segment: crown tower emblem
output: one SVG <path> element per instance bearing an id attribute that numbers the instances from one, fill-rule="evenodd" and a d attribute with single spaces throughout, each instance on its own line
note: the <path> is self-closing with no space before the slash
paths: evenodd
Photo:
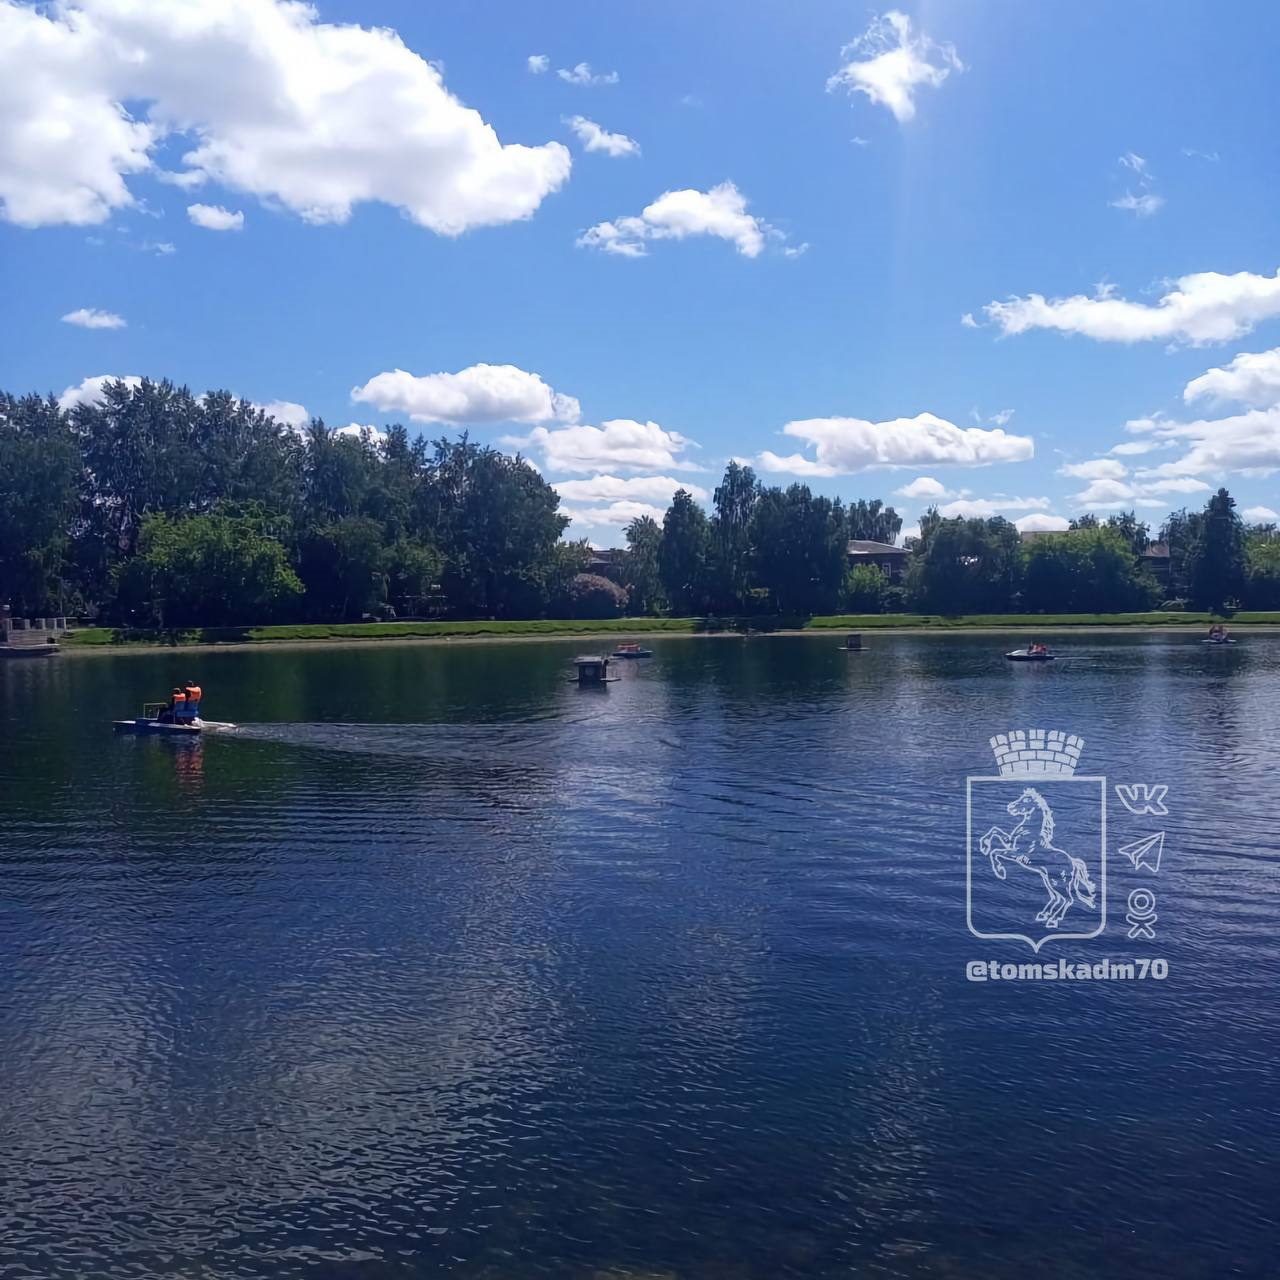
<path id="1" fill-rule="evenodd" d="M 990 739 L 1000 776 L 1048 776 L 1069 777 L 1073 776 L 1085 743 L 1083 738 L 1057 730 L 1030 729 L 1026 730 L 1013 730 Z"/>

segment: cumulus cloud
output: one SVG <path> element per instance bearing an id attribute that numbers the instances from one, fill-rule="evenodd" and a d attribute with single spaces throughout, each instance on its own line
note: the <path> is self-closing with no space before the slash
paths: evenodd
<path id="1" fill-rule="evenodd" d="M 564 118 L 587 152 L 603 152 L 612 157 L 618 157 L 639 154 L 639 145 L 631 138 L 623 134 L 608 132 L 596 123 L 580 115 Z"/>
<path id="2" fill-rule="evenodd" d="M 443 372 L 418 376 L 399 369 L 381 373 L 351 391 L 352 401 L 372 404 L 385 413 L 404 413 L 414 421 L 459 425 L 512 422 L 576 421 L 581 411 L 577 399 L 556 392 L 538 375 L 511 365 L 495 365 L 480 363 L 453 373 Z"/>
<path id="3" fill-rule="evenodd" d="M 1088 480 L 1107 479 L 1123 479 L 1128 473 L 1128 469 L 1124 464 L 1113 458 L 1097 458 L 1078 463 L 1066 464 L 1059 469 L 1059 475 Z"/>
<path id="4" fill-rule="evenodd" d="M 1080 508 L 1115 509 L 1138 507 L 1156 508 L 1167 505 L 1168 495 L 1201 493 L 1211 491 L 1209 485 L 1190 477 L 1175 477 L 1127 480 L 1108 476 L 1094 478 L 1084 489 L 1073 496 L 1074 503 Z"/>
<path id="5" fill-rule="evenodd" d="M 295 430 L 299 430 L 310 423 L 310 415 L 307 409 L 299 403 L 280 400 L 276 400 L 266 403 L 253 405 L 273 419 Z"/>
<path id="6" fill-rule="evenodd" d="M 654 503 L 665 509 L 677 489 L 684 488 L 699 500 L 706 500 L 709 495 L 705 488 L 669 476 L 649 475 L 622 477 L 606 474 L 598 474 L 585 479 L 555 481 L 553 486 L 565 502 L 597 504 L 626 500 Z"/>
<path id="7" fill-rule="evenodd" d="M 1165 444 L 1184 447 L 1186 452 L 1175 460 L 1136 473 L 1141 479 L 1172 478 L 1229 473 L 1263 476 L 1280 470 L 1280 404 L 1262 409 L 1252 409 L 1229 417 L 1188 422 L 1158 421 L 1151 428 L 1155 439 Z"/>
<path id="8" fill-rule="evenodd" d="M 1039 511 L 1051 505 L 1046 497 L 1014 497 L 998 496 L 993 498 L 961 498 L 939 507 L 939 514 L 946 518 L 988 518 L 1014 511 L 1033 509 Z"/>
<path id="9" fill-rule="evenodd" d="M 1157 339 L 1196 345 L 1231 340 L 1250 332 L 1257 323 L 1280 314 L 1280 269 L 1272 277 L 1243 271 L 1230 276 L 1210 271 L 1181 277 L 1153 306 L 1116 297 L 1110 290 L 1095 298 L 1082 295 L 1050 300 L 1039 294 L 993 302 L 983 308 L 988 318 L 1010 336 L 1036 329 L 1048 329 L 1081 334 L 1099 341 L 1130 343 Z"/>
<path id="10" fill-rule="evenodd" d="M 125 179 L 153 167 L 153 150 L 171 135 L 192 139 L 180 185 L 206 178 L 321 223 L 342 223 L 361 202 L 379 201 L 400 209 L 413 221 L 444 236 L 529 217 L 568 177 L 572 159 L 563 144 L 503 145 L 491 125 L 446 90 L 442 73 L 388 29 L 322 23 L 311 6 L 284 0 L 233 0 L 203 5 L 184 0 L 71 0 L 47 10 L 0 1 L 0 183 L 0 216 L 24 226 L 98 223 L 136 202 Z"/>
<path id="11" fill-rule="evenodd" d="M 101 402 L 106 384 L 119 381 L 130 387 L 140 386 L 142 379 L 135 375 L 99 375 L 84 378 L 80 384 L 67 387 L 58 398 L 58 405 L 65 411 L 69 411 L 80 405 L 95 405 Z"/>
<path id="12" fill-rule="evenodd" d="M 794 421 L 785 425 L 784 433 L 814 446 L 814 458 L 798 454 L 783 457 L 765 450 L 760 456 L 760 466 L 766 471 L 815 476 L 831 476 L 881 468 L 950 465 L 967 467 L 1028 460 L 1035 454 L 1032 438 L 1008 433 L 1002 429 L 962 428 L 926 412 L 911 418 L 901 418 L 878 423 L 850 418 L 823 418 Z"/>
<path id="13" fill-rule="evenodd" d="M 527 69 L 530 74 L 539 75 L 546 73 L 550 66 L 550 58 L 546 55 L 530 55 L 527 59 Z"/>
<path id="14" fill-rule="evenodd" d="M 1280 347 L 1269 351 L 1257 353 L 1241 353 L 1225 366 L 1212 369 L 1189 382 L 1184 389 L 1183 398 L 1187 403 L 1204 398 L 1262 407 L 1280 404 Z"/>
<path id="15" fill-rule="evenodd" d="M 195 203 L 187 207 L 188 217 L 194 225 L 213 231 L 238 231 L 243 229 L 245 220 L 243 212 L 238 211 L 232 212 L 220 206 Z"/>
<path id="16" fill-rule="evenodd" d="M 558 69 L 556 74 L 561 80 L 574 85 L 583 87 L 618 84 L 619 76 L 616 70 L 605 73 L 595 73 L 588 62 L 580 62 L 570 69 Z"/>
<path id="17" fill-rule="evenodd" d="M 936 479 L 926 476 L 920 476 L 894 491 L 895 495 L 911 499 L 923 499 L 928 500 L 956 496 Z"/>
<path id="18" fill-rule="evenodd" d="M 678 432 L 666 430 L 656 423 L 617 419 L 603 422 L 599 427 L 582 424 L 553 429 L 539 426 L 523 437 L 505 437 L 500 443 L 539 455 L 546 470 L 577 473 L 594 472 L 609 473 L 617 471 L 660 472 L 666 470 L 701 470 L 699 466 L 684 455 L 696 444 Z"/>
<path id="19" fill-rule="evenodd" d="M 338 428 L 333 432 L 337 436 L 347 436 L 362 439 L 366 439 L 377 445 L 384 444 L 387 438 L 387 433 L 375 425 L 369 424 L 359 424 L 354 422 Z"/>
<path id="20" fill-rule="evenodd" d="M 747 200 L 732 182 L 726 181 L 705 192 L 692 189 L 668 191 L 646 207 L 639 216 L 628 216 L 597 224 L 579 236 L 578 245 L 624 256 L 639 257 L 647 254 L 647 241 L 682 238 L 698 235 L 709 235 L 731 242 L 744 257 L 755 258 L 763 251 L 768 237 L 781 235 L 765 221 L 747 213 Z"/>
<path id="21" fill-rule="evenodd" d="M 873 103 L 887 107 L 900 123 L 912 119 L 916 112 L 915 94 L 922 87 L 936 88 L 942 85 L 952 72 L 965 70 L 952 44 L 935 42 L 923 33 L 914 33 L 911 19 L 898 10 L 873 19 L 865 33 L 842 50 L 844 64 L 827 81 L 828 90 L 842 89 L 866 95 Z"/>
<path id="22" fill-rule="evenodd" d="M 88 329 L 120 329 L 127 326 L 126 320 L 120 315 L 95 308 L 80 308 L 60 317 L 63 323 Z"/>
<path id="23" fill-rule="evenodd" d="M 1280 521 L 1280 513 L 1266 506 L 1253 506 L 1244 509 L 1242 513 L 1244 520 L 1251 523 L 1270 523 Z"/>
<path id="24" fill-rule="evenodd" d="M 1061 532 L 1070 529 L 1070 523 L 1067 518 L 1039 512 L 1035 512 L 1018 518 L 1012 522 L 1020 532 Z"/>

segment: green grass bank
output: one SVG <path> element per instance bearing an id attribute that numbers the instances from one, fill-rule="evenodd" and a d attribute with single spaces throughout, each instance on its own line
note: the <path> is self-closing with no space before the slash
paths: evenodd
<path id="1" fill-rule="evenodd" d="M 918 614 L 841 615 L 805 619 L 770 617 L 726 618 L 631 618 L 600 620 L 534 620 L 307 624 L 249 627 L 188 628 L 161 631 L 103 627 L 82 628 L 69 632 L 62 644 L 68 648 L 135 646 L 174 647 L 193 645 L 320 641 L 361 641 L 465 638 L 609 636 L 791 632 L 836 630 L 863 631 L 879 630 L 938 632 L 972 629 L 1024 629 L 1045 631 L 1078 627 L 1099 628 L 1206 627 L 1218 618 L 1207 613 L 1153 611 L 1144 613 L 1027 615 L 1019 614 L 945 616 Z M 1280 612 L 1239 612 L 1227 621 L 1232 625 L 1280 627 Z"/>

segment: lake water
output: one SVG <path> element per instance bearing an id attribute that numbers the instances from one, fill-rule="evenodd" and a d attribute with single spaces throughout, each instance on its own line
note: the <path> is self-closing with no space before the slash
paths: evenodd
<path id="1" fill-rule="evenodd" d="M 945 1277 L 949 1280 L 1275 1277 L 1280 1226 L 1280 775 L 1280 638 L 1250 636 L 1222 651 L 1185 636 L 1064 636 L 1059 663 L 1029 668 L 1002 661 L 1008 637 L 877 637 L 864 654 L 841 653 L 838 637 L 661 640 L 604 692 L 565 682 L 578 641 L 96 656 L 0 665 L 0 1276 L 34 1277 L 605 1278 Z M 1094 940 L 981 941 L 966 932 L 966 775 L 992 775 L 991 736 L 1044 726 L 1085 738 L 1079 773 L 1109 779 L 1108 929 Z M 206 688 L 205 715 L 243 727 L 196 743 L 113 737 L 108 724 L 191 675 Z M 966 981 L 966 961 L 1164 959 L 1169 976 L 1145 981 Z M 1038 904 L 1034 876 L 1015 867 L 1001 885 L 979 858 L 974 883 L 1021 913 Z M 1114 785 L 1165 784 L 1168 816 L 1129 814 Z M 1128 938 L 1128 893 L 1153 891 L 1155 939 Z M 1164 830 L 1160 869 L 1134 868 L 1117 846 Z M 1100 917 L 1078 901 L 1064 924 L 1087 931 Z M 1088 841 L 1072 816 L 1057 842 Z"/>

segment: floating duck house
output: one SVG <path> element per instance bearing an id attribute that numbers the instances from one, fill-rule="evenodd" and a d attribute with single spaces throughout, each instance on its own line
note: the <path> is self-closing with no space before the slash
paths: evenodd
<path id="1" fill-rule="evenodd" d="M 586 655 L 575 658 L 576 682 L 579 686 L 601 686 L 619 678 L 608 674 L 609 658 L 604 656 Z"/>

